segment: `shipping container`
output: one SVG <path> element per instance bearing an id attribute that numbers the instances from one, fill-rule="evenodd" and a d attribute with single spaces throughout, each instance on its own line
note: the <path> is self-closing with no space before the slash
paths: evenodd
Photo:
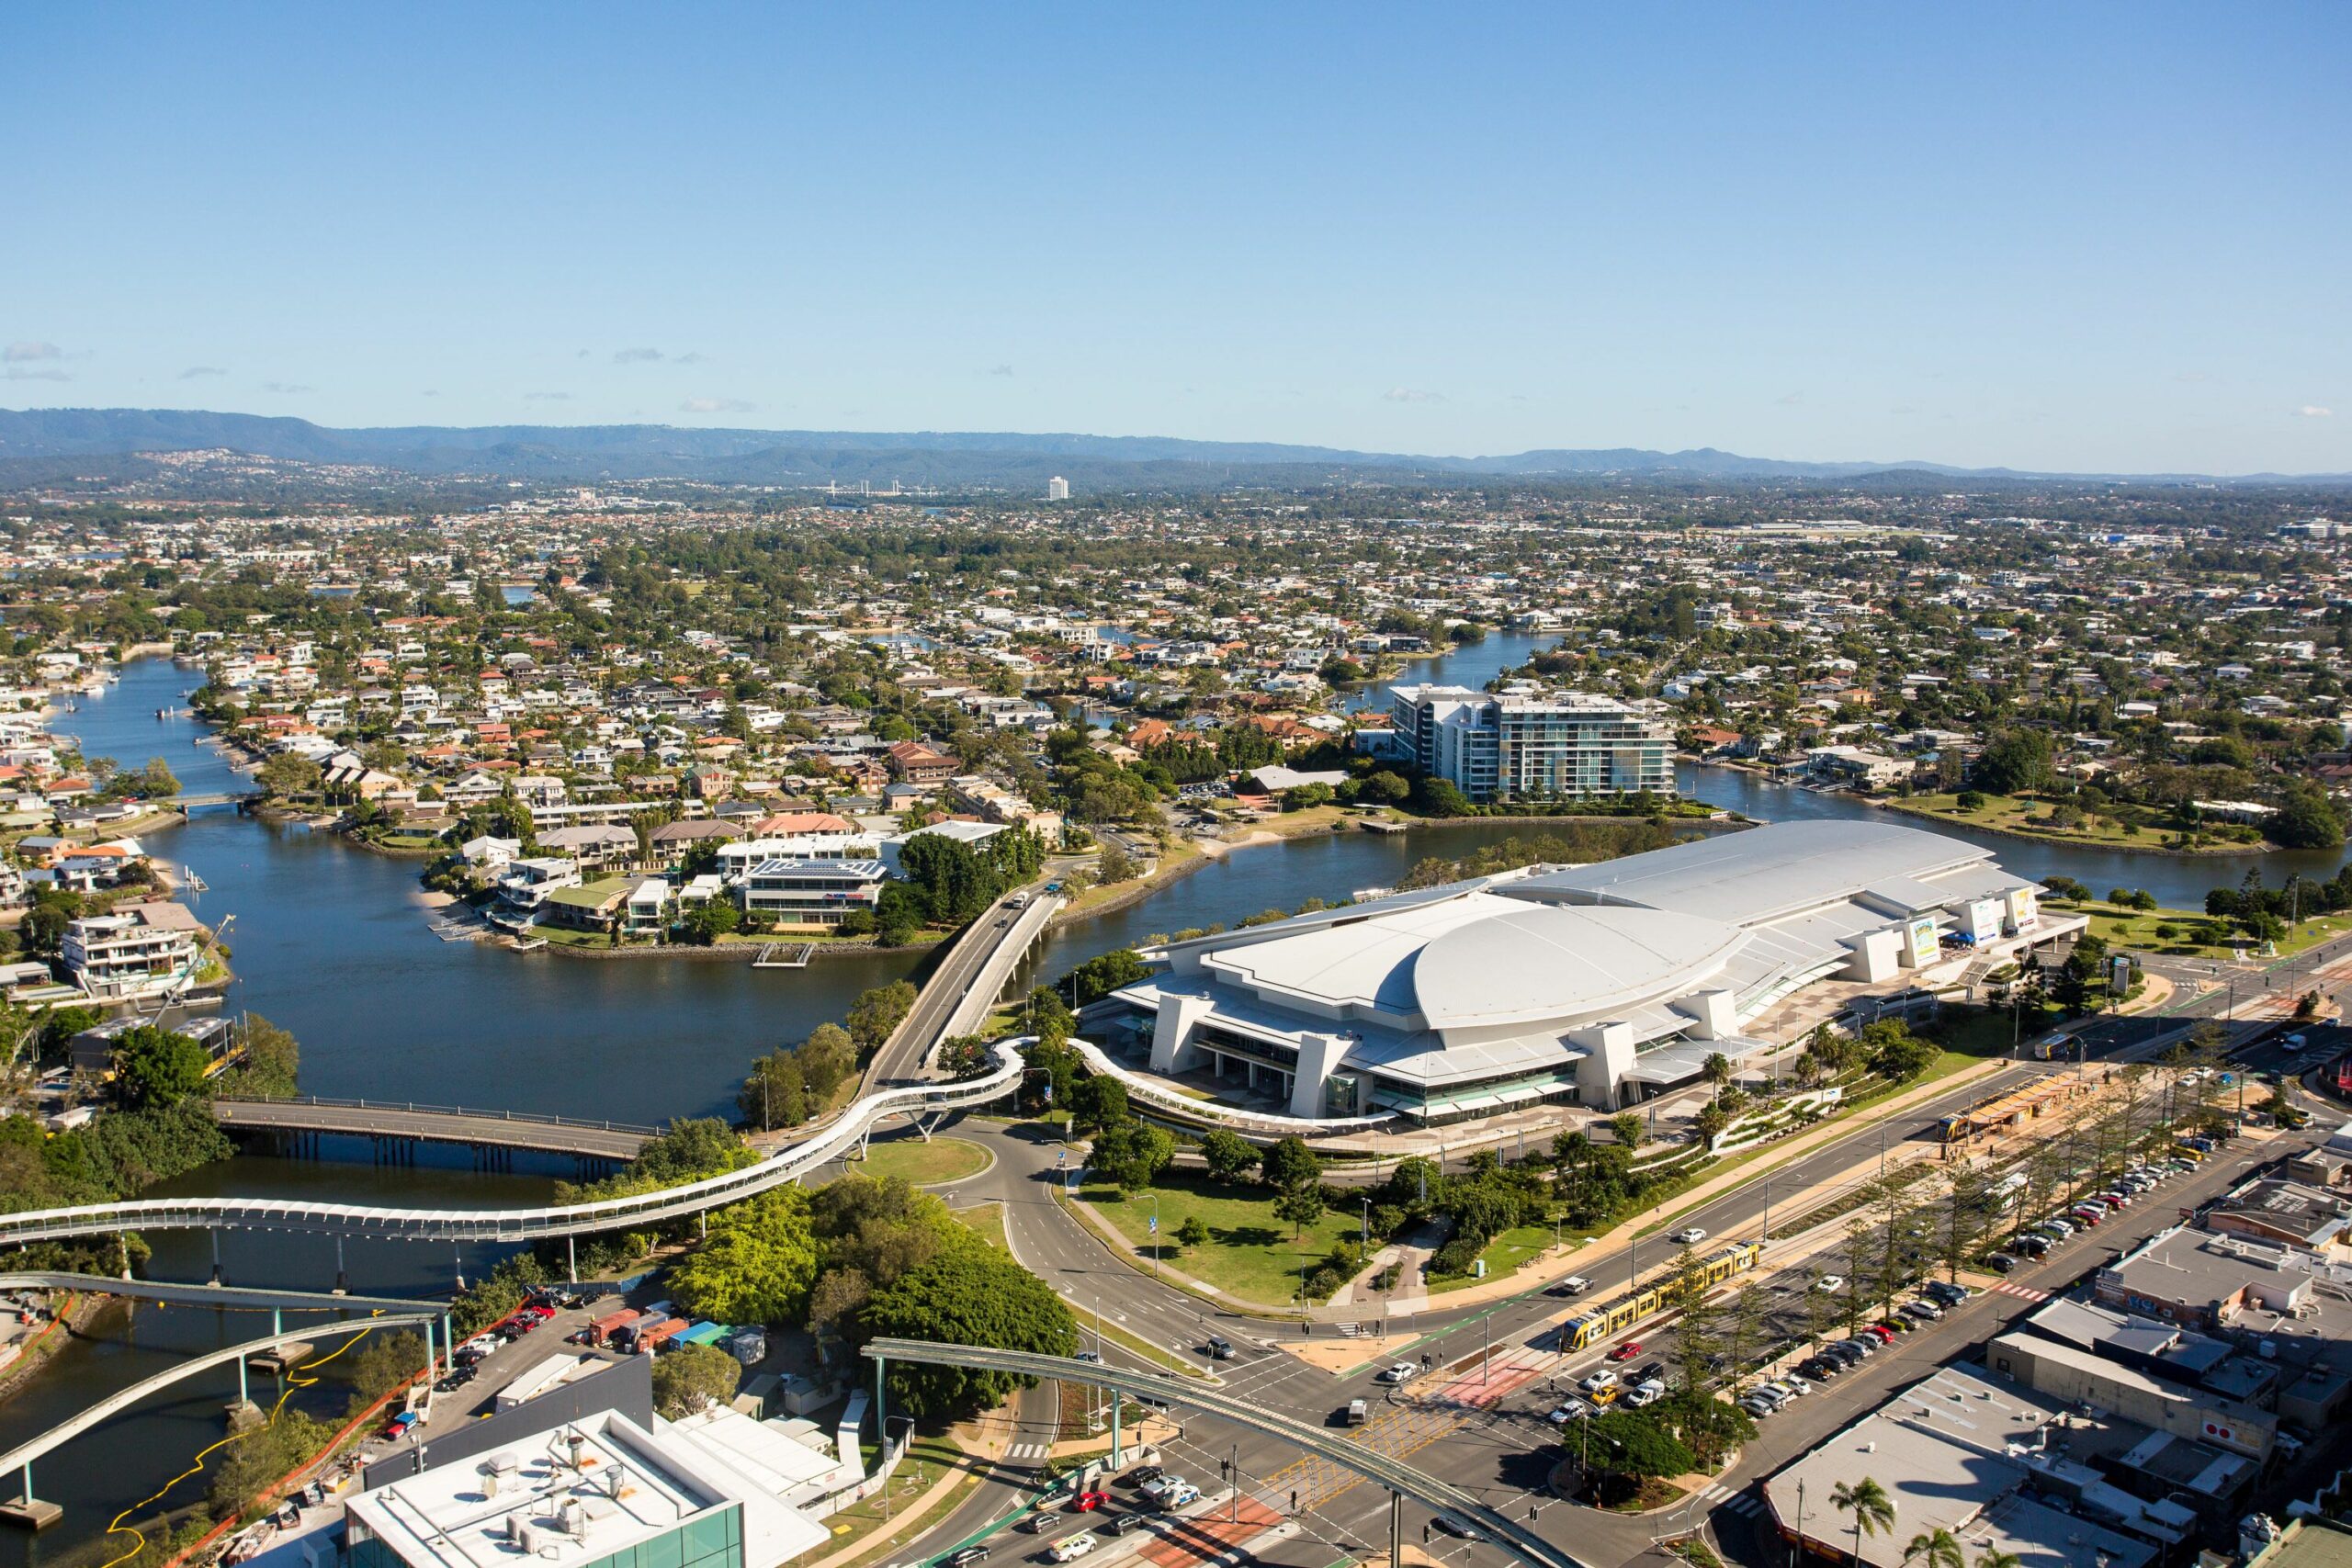
<path id="1" fill-rule="evenodd" d="M 644 1314 L 634 1309 L 625 1309 L 596 1319 L 588 1325 L 586 1343 L 600 1346 L 612 1341 L 618 1331 L 641 1321 Z"/>
<path id="2" fill-rule="evenodd" d="M 732 1333 L 731 1325 L 718 1325 L 705 1320 L 695 1323 L 677 1337 L 678 1344 L 713 1345 L 723 1336 Z"/>
<path id="3" fill-rule="evenodd" d="M 635 1353 L 654 1353 L 684 1335 L 690 1325 L 681 1318 L 665 1318 L 650 1329 L 639 1329 L 633 1337 L 632 1346 Z"/>

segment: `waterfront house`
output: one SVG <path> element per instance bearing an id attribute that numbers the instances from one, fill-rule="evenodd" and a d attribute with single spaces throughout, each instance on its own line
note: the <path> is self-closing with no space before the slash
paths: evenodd
<path id="1" fill-rule="evenodd" d="M 621 919 L 633 891 L 632 882 L 627 877 L 607 877 L 588 884 L 555 888 L 544 897 L 538 908 L 538 923 L 563 930 L 605 933 L 611 932 Z"/>
<path id="2" fill-rule="evenodd" d="M 192 914 L 179 905 L 159 900 L 121 905 L 107 915 L 83 917 L 69 922 L 61 941 L 61 960 L 70 980 L 92 998 L 113 1000 L 152 995 L 187 980 L 197 971 L 200 926 Z"/>
<path id="3" fill-rule="evenodd" d="M 771 859 L 752 869 L 741 885 L 745 911 L 786 925 L 836 926 L 850 912 L 873 910 L 888 873 L 879 860 L 811 859 Z"/>

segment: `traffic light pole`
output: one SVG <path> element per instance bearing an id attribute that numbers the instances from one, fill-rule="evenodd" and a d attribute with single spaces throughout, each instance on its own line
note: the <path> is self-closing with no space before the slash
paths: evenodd
<path id="1" fill-rule="evenodd" d="M 1402 1493 L 1391 1491 L 1389 1500 L 1389 1568 L 1402 1568 L 1401 1550 L 1402 1546 L 1401 1522 Z"/>

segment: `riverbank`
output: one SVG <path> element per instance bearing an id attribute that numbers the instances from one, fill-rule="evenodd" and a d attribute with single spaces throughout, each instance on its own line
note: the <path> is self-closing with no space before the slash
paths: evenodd
<path id="1" fill-rule="evenodd" d="M 50 1361 L 72 1338 L 86 1337 L 88 1329 L 107 1305 L 107 1297 L 70 1293 L 61 1310 L 38 1332 L 0 1377 L 0 1404 L 4 1404 L 35 1380 Z"/>
<path id="2" fill-rule="evenodd" d="M 2190 859 L 2278 852 L 2280 847 L 2267 842 L 2186 845 L 2142 842 L 2122 826 L 2109 831 L 2042 828 L 2023 821 L 2024 816 L 2041 803 L 2014 797 L 1990 796 L 1985 807 L 1971 811 L 1960 809 L 1955 795 L 1933 795 L 1899 798 L 1854 797 L 1873 807 L 1934 823 L 2007 838 L 2084 850 Z"/>

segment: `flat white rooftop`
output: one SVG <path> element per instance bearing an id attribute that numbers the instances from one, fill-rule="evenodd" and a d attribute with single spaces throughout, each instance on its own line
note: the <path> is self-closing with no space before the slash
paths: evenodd
<path id="1" fill-rule="evenodd" d="M 355 1562 L 382 1561 L 366 1543 L 379 1543 L 410 1568 L 526 1568 L 590 1563 L 684 1529 L 690 1533 L 687 1560 L 723 1547 L 738 1509 L 745 1568 L 771 1568 L 829 1540 L 829 1532 L 695 1447 L 668 1434 L 648 1432 L 618 1412 L 609 1412 L 553 1427 L 507 1450 L 433 1467 L 349 1500 L 346 1512 Z"/>

